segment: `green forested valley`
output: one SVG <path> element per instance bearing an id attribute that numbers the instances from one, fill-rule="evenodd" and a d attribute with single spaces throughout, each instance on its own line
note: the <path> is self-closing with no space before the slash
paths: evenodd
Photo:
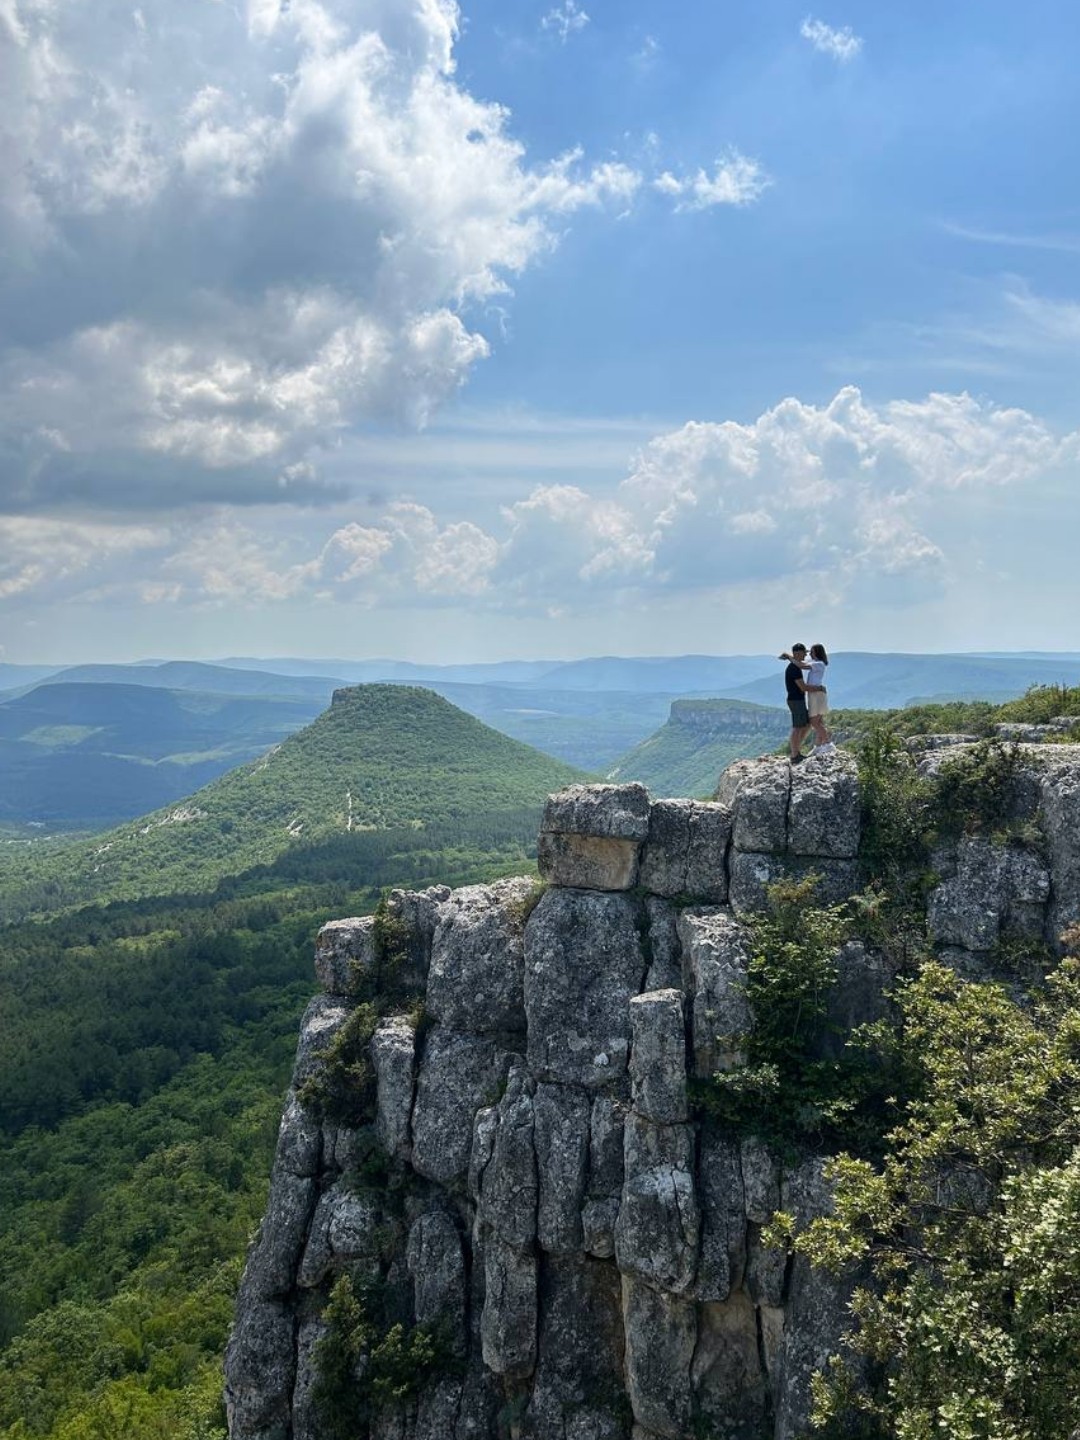
<path id="1" fill-rule="evenodd" d="M 430 693 L 391 686 L 356 690 L 262 761 L 227 776 L 186 802 L 202 819 L 168 824 L 168 811 L 86 842 L 6 846 L 0 885 L 5 919 L 0 949 L 0 1437 L 59 1440 L 218 1440 L 224 1434 L 220 1364 L 246 1244 L 262 1212 L 277 1125 L 303 1007 L 313 989 L 314 933 L 326 919 L 372 910 L 385 886 L 465 883 L 531 869 L 542 797 L 577 773 L 490 730 Z"/>

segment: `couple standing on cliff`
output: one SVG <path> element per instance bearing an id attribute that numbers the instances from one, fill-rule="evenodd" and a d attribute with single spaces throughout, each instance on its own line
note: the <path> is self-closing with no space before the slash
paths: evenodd
<path id="1" fill-rule="evenodd" d="M 784 652 L 778 657 L 789 662 L 785 671 L 787 702 L 792 717 L 792 728 L 789 743 L 790 758 L 793 765 L 802 762 L 801 745 L 810 729 L 814 730 L 816 741 L 814 753 L 826 754 L 836 750 L 823 718 L 828 713 L 827 692 L 824 682 L 824 674 L 829 662 L 825 647 L 820 644 L 811 645 L 808 660 L 806 646 L 796 642 L 789 652 Z"/>

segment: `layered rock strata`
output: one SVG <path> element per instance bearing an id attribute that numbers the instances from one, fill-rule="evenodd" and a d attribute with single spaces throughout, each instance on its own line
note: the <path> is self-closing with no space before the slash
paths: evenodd
<path id="1" fill-rule="evenodd" d="M 315 965 L 323 989 L 305 1013 L 294 1080 L 283 1116 L 266 1217 L 248 1258 L 226 1365 L 231 1440 L 325 1440 L 332 1434 L 320 1409 L 317 1360 L 329 1290 L 342 1273 L 391 1291 L 405 1326 L 433 1327 L 449 1338 L 452 1362 L 401 1400 L 355 1418 L 356 1440 L 791 1440 L 807 1427 L 811 1375 L 837 1346 L 846 1322 L 846 1290 L 762 1244 L 762 1229 L 778 1207 L 805 1219 L 829 1206 L 820 1159 L 785 1166 L 757 1140 L 704 1129 L 692 1119 L 687 1083 L 736 1063 L 740 1038 L 753 1024 L 744 989 L 749 943 L 744 919 L 779 875 L 818 874 L 826 898 L 843 898 L 855 885 L 861 804 L 855 762 L 843 752 L 792 768 L 783 760 L 739 761 L 724 774 L 715 801 L 651 801 L 641 785 L 575 787 L 549 800 L 538 847 L 544 890 L 529 880 L 391 896 L 403 948 L 397 973 L 424 1003 L 381 1018 L 368 1046 L 374 1095 L 362 1126 L 319 1121 L 304 1098 L 380 965 L 372 919 L 334 921 L 320 932 Z M 1037 846 L 964 839 L 941 852 L 929 926 L 943 952 L 977 963 L 1010 935 L 1052 937 L 1080 914 L 1080 758 L 1073 747 L 1042 747 L 1057 753 L 1033 767 L 1016 814 L 1042 828 Z M 841 978 L 822 1053 L 842 1030 L 880 1012 L 890 975 L 883 960 L 853 943 L 840 956 Z M 363 1167 L 374 1146 L 382 1167 L 375 1179 Z M 945 747 L 921 758 L 930 773 Z"/>

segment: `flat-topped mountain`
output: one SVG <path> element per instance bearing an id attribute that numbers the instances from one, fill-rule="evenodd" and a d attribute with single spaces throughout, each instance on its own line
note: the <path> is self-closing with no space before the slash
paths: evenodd
<path id="1" fill-rule="evenodd" d="M 657 796 L 710 795 L 721 772 L 734 760 L 775 750 L 790 730 L 788 711 L 736 700 L 713 699 L 695 700 L 674 700 L 667 723 L 627 754 L 610 770 L 608 779 L 620 781 L 641 781 Z"/>

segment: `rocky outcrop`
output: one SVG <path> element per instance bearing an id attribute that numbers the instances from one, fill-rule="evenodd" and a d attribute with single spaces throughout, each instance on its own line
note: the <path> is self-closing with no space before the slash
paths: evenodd
<path id="1" fill-rule="evenodd" d="M 356 1440 L 534 1440 L 791 1440 L 806 1430 L 811 1376 L 841 1341 L 849 1289 L 762 1243 L 762 1229 L 780 1206 L 805 1219 L 829 1207 L 820 1159 L 784 1163 L 761 1142 L 700 1123 L 689 1100 L 691 1084 L 735 1064 L 755 1018 L 747 1004 L 748 919 L 774 878 L 817 874 L 822 898 L 843 898 L 857 882 L 860 800 L 854 760 L 842 753 L 792 766 L 777 758 L 735 763 L 710 801 L 651 801 L 641 785 L 576 787 L 550 799 L 539 843 L 544 892 L 528 880 L 392 895 L 401 1004 L 380 1017 L 368 1046 L 372 1078 L 367 1114 L 348 1128 L 305 1107 L 334 1040 L 385 961 L 369 919 L 338 920 L 320 932 L 315 963 L 322 990 L 305 1017 L 263 1224 L 248 1258 L 226 1365 L 231 1440 L 320 1440 L 319 1353 L 330 1289 L 345 1273 L 384 1296 L 373 1332 L 440 1335 L 441 1362 L 367 1417 L 357 1409 Z M 939 849 L 927 920 L 942 953 L 989 966 L 1011 935 L 1050 939 L 1080 916 L 1080 758 L 1072 746 L 1036 746 L 1015 812 L 1031 833 L 1025 842 L 966 836 Z M 885 1012 L 889 965 L 858 942 L 844 946 L 821 1055 L 833 1057 L 845 1031 Z M 920 754 L 928 774 L 957 748 L 950 740 Z M 353 1377 L 361 1390 L 374 1362 L 367 1356 Z"/>

